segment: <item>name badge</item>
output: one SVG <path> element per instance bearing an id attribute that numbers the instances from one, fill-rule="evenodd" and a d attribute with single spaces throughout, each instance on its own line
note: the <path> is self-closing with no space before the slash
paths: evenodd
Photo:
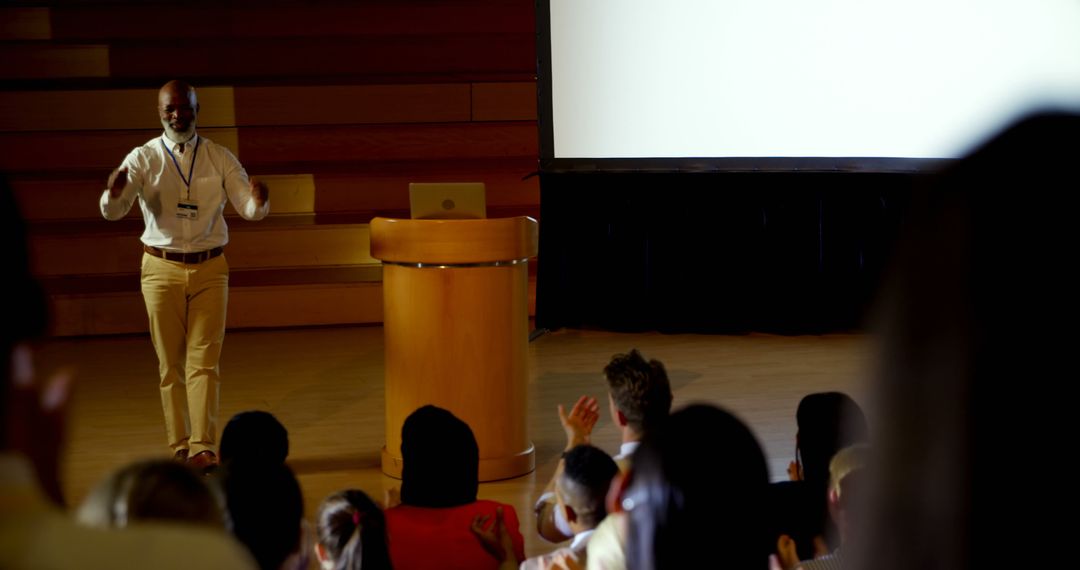
<path id="1" fill-rule="evenodd" d="M 177 218 L 183 219 L 196 220 L 198 217 L 198 206 L 197 202 L 183 199 L 179 201 L 176 214 Z"/>

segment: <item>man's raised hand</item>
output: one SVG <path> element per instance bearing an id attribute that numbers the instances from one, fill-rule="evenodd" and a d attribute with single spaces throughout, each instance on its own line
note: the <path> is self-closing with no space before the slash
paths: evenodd
<path id="1" fill-rule="evenodd" d="M 269 193 L 268 187 L 261 181 L 252 176 L 249 180 L 250 189 L 252 196 L 255 201 L 257 206 L 261 208 L 265 204 L 268 199 Z"/>
<path id="2" fill-rule="evenodd" d="M 107 186 L 109 190 L 111 198 L 118 198 L 126 186 L 128 180 L 126 167 L 121 167 L 114 170 L 110 175 L 108 179 Z"/>

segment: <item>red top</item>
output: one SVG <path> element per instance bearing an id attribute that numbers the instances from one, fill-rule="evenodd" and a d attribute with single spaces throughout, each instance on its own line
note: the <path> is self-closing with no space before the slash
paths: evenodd
<path id="1" fill-rule="evenodd" d="M 477 515 L 491 515 L 490 525 L 494 523 L 497 506 L 502 505 L 505 525 L 511 537 L 518 560 L 524 560 L 524 540 L 519 531 L 519 524 L 515 509 L 509 505 L 487 500 L 479 500 L 473 503 L 450 508 L 430 508 L 400 505 L 385 511 L 386 524 L 392 564 L 396 570 L 427 570 L 435 568 L 442 570 L 498 570 L 498 561 L 482 547 L 479 539 L 469 530 L 473 520 Z"/>

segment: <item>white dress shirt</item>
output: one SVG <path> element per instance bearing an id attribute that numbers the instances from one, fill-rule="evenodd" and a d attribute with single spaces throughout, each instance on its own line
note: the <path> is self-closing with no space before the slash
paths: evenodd
<path id="1" fill-rule="evenodd" d="M 125 216 L 137 197 L 145 223 L 145 229 L 140 240 L 147 245 L 178 252 L 199 252 L 226 245 L 228 241 L 228 230 L 223 214 L 226 199 L 231 201 L 236 211 L 247 220 L 260 220 L 269 213 L 269 199 L 259 208 L 251 194 L 248 175 L 235 156 L 226 148 L 196 134 L 186 143 L 184 153 L 179 152 L 179 144 L 169 140 L 164 134 L 129 152 L 120 167 L 127 168 L 128 181 L 120 196 L 112 198 L 107 188 L 99 201 L 102 214 L 108 220 L 116 220 Z M 190 208 L 180 208 L 181 201 L 197 205 L 197 217 L 193 219 L 178 216 L 178 211 L 190 212 Z"/>
<path id="2" fill-rule="evenodd" d="M 617 463 L 624 461 L 628 462 L 636 449 L 640 445 L 640 441 L 632 441 L 628 442 L 623 442 L 620 446 L 620 453 L 612 459 Z"/>

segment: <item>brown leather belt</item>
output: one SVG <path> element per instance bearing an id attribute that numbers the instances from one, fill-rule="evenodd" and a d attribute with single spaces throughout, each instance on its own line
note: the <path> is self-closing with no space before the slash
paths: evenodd
<path id="1" fill-rule="evenodd" d="M 198 264 L 219 256 L 223 253 L 224 247 L 217 247 L 209 250 L 198 252 L 174 252 L 165 250 L 144 244 L 143 248 L 146 253 L 169 261 L 173 261 L 188 264 Z"/>

